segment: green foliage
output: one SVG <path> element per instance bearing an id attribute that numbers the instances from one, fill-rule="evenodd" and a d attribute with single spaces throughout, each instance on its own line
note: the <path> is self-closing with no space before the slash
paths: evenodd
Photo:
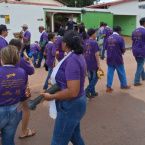
<path id="1" fill-rule="evenodd" d="M 93 4 L 94 0 L 62 0 L 67 3 L 69 7 L 75 7 L 75 1 L 77 1 L 76 6 L 77 7 L 83 7 L 88 6 Z"/>

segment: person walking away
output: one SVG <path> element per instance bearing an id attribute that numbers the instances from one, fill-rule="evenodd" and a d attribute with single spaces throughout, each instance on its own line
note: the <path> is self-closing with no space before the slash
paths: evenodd
<path id="1" fill-rule="evenodd" d="M 102 56 L 100 57 L 103 61 L 104 58 L 105 52 L 104 46 L 105 48 L 105 44 L 109 36 L 113 34 L 113 32 L 112 28 L 108 27 L 106 22 L 105 24 L 104 22 L 103 26 L 104 26 L 103 34 L 104 42 L 103 47 Z"/>
<path id="2" fill-rule="evenodd" d="M 30 52 L 30 46 L 31 34 L 29 30 L 28 29 L 28 25 L 26 24 L 25 23 L 22 27 L 22 28 L 24 32 L 23 34 L 21 31 L 20 35 L 20 39 L 21 37 L 22 42 L 24 45 L 24 47 L 21 52 L 21 57 L 23 57 L 23 51 L 26 50 L 27 56 Z"/>
<path id="3" fill-rule="evenodd" d="M 144 61 L 145 63 L 145 17 L 144 17 L 140 19 L 140 27 L 136 29 L 132 32 L 132 48 L 133 54 L 137 63 L 137 68 L 134 81 L 134 86 L 138 86 L 143 85 L 140 81 L 142 81 L 139 79 L 145 80 Z"/>
<path id="4" fill-rule="evenodd" d="M 62 39 L 60 39 L 64 36 L 65 30 L 64 28 L 60 28 L 58 32 L 58 36 L 54 38 L 57 40 L 55 41 L 56 51 L 56 58 L 59 62 L 60 61 L 64 58 L 64 51 L 62 49 Z"/>
<path id="5" fill-rule="evenodd" d="M 87 65 L 87 69 L 88 75 L 89 84 L 86 89 L 85 92 L 87 97 L 90 99 L 98 95 L 98 92 L 95 91 L 95 85 L 97 84 L 98 80 L 97 71 L 100 70 L 100 71 L 102 70 L 100 64 L 99 55 L 98 51 L 99 53 L 99 48 L 97 42 L 95 41 L 97 34 L 97 30 L 93 29 L 95 28 L 91 28 L 88 30 L 88 34 L 90 37 L 86 42 L 85 44 L 84 55 Z"/>
<path id="6" fill-rule="evenodd" d="M 127 82 L 125 70 L 124 66 L 123 55 L 125 52 L 125 44 L 124 40 L 122 36 L 120 36 L 122 30 L 120 26 L 115 26 L 114 29 L 114 33 L 110 36 L 109 37 L 106 41 L 105 46 L 105 50 L 107 50 L 107 63 L 108 67 L 107 76 L 107 88 L 106 92 L 111 92 L 113 91 L 112 86 L 114 74 L 115 68 L 117 71 L 118 75 L 121 85 L 120 84 L 121 89 L 128 89 L 132 86 L 127 85 Z"/>
<path id="7" fill-rule="evenodd" d="M 55 62 L 56 49 L 55 42 L 55 35 L 53 34 L 49 34 L 48 37 L 49 42 L 48 43 L 45 48 L 44 53 L 44 54 L 46 57 L 46 61 L 45 62 L 48 68 L 48 75 L 46 79 L 45 83 L 43 87 L 43 91 L 44 93 L 47 89 L 49 84 L 48 85 L 49 78 L 50 80 L 51 73 L 52 73 Z"/>
<path id="8" fill-rule="evenodd" d="M 34 67 L 36 68 L 40 68 L 41 67 L 41 63 L 43 59 L 43 55 L 45 47 L 48 41 L 48 35 L 45 31 L 44 26 L 39 26 L 39 32 L 41 33 L 39 45 L 40 47 L 39 57 L 38 64 Z"/>
<path id="9" fill-rule="evenodd" d="M 1 138 L 2 145 L 15 145 L 14 139 L 15 135 L 18 125 L 22 118 L 22 107 L 20 104 L 21 93 L 25 90 L 25 87 L 27 83 L 27 75 L 24 69 L 23 69 L 19 67 L 15 66 L 19 61 L 20 60 L 18 51 L 16 47 L 11 45 L 7 45 L 9 46 L 3 48 L 1 51 L 1 59 L 2 67 L 0 67 L 0 92 L 0 116 L 1 114 L 0 121 L 0 129 L 2 133 Z"/>

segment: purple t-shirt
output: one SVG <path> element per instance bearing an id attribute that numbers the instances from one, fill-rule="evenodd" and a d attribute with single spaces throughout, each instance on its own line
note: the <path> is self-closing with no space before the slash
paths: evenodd
<path id="1" fill-rule="evenodd" d="M 132 42 L 133 40 L 132 45 L 132 49 L 134 57 L 145 57 L 145 28 L 140 27 L 140 28 L 135 29 L 132 33 Z"/>
<path id="2" fill-rule="evenodd" d="M 35 54 L 39 51 L 40 51 L 40 47 L 35 43 L 33 44 L 31 44 L 30 49 L 31 54 L 32 53 L 36 53 Z"/>
<path id="3" fill-rule="evenodd" d="M 27 30 L 24 34 L 24 37 L 28 38 L 30 40 L 31 39 L 31 35 L 30 31 Z"/>
<path id="4" fill-rule="evenodd" d="M 80 80 L 80 91 L 78 95 L 77 97 L 76 95 L 76 98 L 80 97 L 84 95 L 84 87 L 86 72 L 86 63 L 84 58 L 82 54 L 78 55 L 74 53 L 72 53 L 62 64 L 59 69 L 56 76 L 56 82 L 60 84 L 61 86 L 61 90 L 63 90 L 67 88 L 67 81 L 74 80 Z"/>
<path id="5" fill-rule="evenodd" d="M 0 36 L 0 52 L 1 50 L 1 49 L 7 46 L 8 44 L 8 43 L 4 38 Z"/>
<path id="6" fill-rule="evenodd" d="M 54 43 L 49 42 L 45 47 L 44 53 L 45 52 L 47 56 L 46 61 L 45 61 L 47 66 L 51 68 L 53 68 L 53 64 L 55 59 L 56 52 L 56 48 Z"/>
<path id="7" fill-rule="evenodd" d="M 58 36 L 54 38 L 56 38 L 55 45 L 57 50 L 58 48 L 59 54 L 59 58 L 57 58 L 60 62 L 64 57 L 64 51 L 62 49 L 62 38 L 61 40 L 59 36 Z"/>
<path id="8" fill-rule="evenodd" d="M 20 102 L 20 97 L 22 97 L 21 94 L 25 89 L 26 83 L 27 85 L 27 80 L 28 80 L 26 72 L 21 68 L 20 67 L 16 67 L 2 66 L 4 67 L 0 67 L 0 73 L 1 71 L 0 76 L 0 105 L 9 105 L 16 104 L 16 103 Z"/>
<path id="9" fill-rule="evenodd" d="M 107 34 L 106 35 L 104 38 L 104 44 L 105 44 L 107 39 L 108 39 L 109 36 L 113 34 L 113 32 L 112 28 L 111 28 L 107 26 L 107 27 L 104 28 L 103 34 Z"/>
<path id="10" fill-rule="evenodd" d="M 99 49 L 98 45 L 96 41 L 92 39 L 88 39 L 85 44 L 84 50 L 85 58 L 87 65 L 87 69 L 88 71 L 97 70 L 98 68 L 97 61 L 95 56 L 95 52 L 96 54 L 99 50 Z"/>
<path id="11" fill-rule="evenodd" d="M 8 43 L 4 38 L 0 36 L 0 52 L 1 54 L 1 49 L 7 46 L 8 44 Z M 0 67 L 1 65 L 1 59 L 0 61 Z"/>
<path id="12" fill-rule="evenodd" d="M 81 41 L 83 46 L 85 46 L 86 41 L 89 39 L 89 35 L 87 33 L 87 38 L 85 39 L 83 39 L 83 33 L 80 33 Z"/>
<path id="13" fill-rule="evenodd" d="M 47 42 L 48 40 L 48 36 L 46 32 L 45 32 L 41 35 L 40 39 L 40 43 L 43 43 L 41 42 L 45 41 Z"/>
<path id="14" fill-rule="evenodd" d="M 123 65 L 123 61 L 122 52 L 125 48 L 125 43 L 123 37 L 119 35 L 115 34 L 112 35 L 108 38 L 106 42 L 105 47 L 107 50 L 107 64 L 110 65 L 116 66 L 117 65 Z"/>

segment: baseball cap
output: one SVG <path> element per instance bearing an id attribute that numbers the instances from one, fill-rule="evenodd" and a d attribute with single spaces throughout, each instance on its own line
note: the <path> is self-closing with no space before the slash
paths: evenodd
<path id="1" fill-rule="evenodd" d="M 116 32 L 121 31 L 123 31 L 120 26 L 114 26 L 113 30 Z"/>
<path id="2" fill-rule="evenodd" d="M 97 29 L 91 28 L 90 28 L 87 33 L 88 33 L 89 37 L 90 36 L 97 32 Z"/>
<path id="3" fill-rule="evenodd" d="M 0 26 L 0 31 L 7 31 L 11 29 L 7 29 L 7 26 L 2 24 Z"/>

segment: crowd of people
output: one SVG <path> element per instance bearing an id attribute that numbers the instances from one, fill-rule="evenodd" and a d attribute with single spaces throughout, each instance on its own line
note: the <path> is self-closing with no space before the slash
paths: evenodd
<path id="1" fill-rule="evenodd" d="M 20 34 L 20 39 L 13 39 L 8 43 L 5 38 L 9 34 L 6 25 L 0 25 L 0 104 L 0 132 L 2 145 L 15 145 L 14 139 L 16 131 L 20 121 L 22 120 L 22 125 L 19 139 L 34 136 L 36 133 L 35 129 L 29 130 L 27 129 L 30 116 L 30 111 L 27 104 L 31 96 L 29 85 L 28 75 L 32 75 L 36 72 L 35 68 L 40 68 L 44 57 L 45 62 L 44 66 L 46 71 L 48 72 L 43 88 L 42 94 L 44 97 L 42 101 L 47 101 L 56 100 L 57 115 L 51 145 L 68 145 L 70 140 L 75 145 L 86 145 L 81 135 L 80 126 L 80 121 L 83 117 L 85 115 L 87 102 L 87 98 L 91 99 L 98 95 L 98 92 L 94 89 L 99 79 L 97 71 L 102 71 L 102 67 L 100 63 L 100 59 L 104 59 L 106 57 L 108 67 L 107 78 L 106 92 L 109 93 L 113 91 L 112 87 L 114 72 L 116 68 L 119 77 L 121 89 L 128 89 L 132 86 L 128 85 L 124 66 L 123 55 L 125 52 L 125 43 L 121 33 L 122 30 L 120 26 L 114 26 L 113 29 L 108 26 L 106 22 L 100 22 L 98 29 L 91 28 L 87 30 L 84 23 L 79 23 L 77 29 L 73 27 L 75 23 L 71 17 L 67 23 L 65 28 L 60 28 L 56 37 L 54 34 L 47 34 L 43 26 L 39 26 L 39 31 L 41 34 L 40 41 L 35 41 L 35 43 L 31 45 L 31 34 L 26 24 L 22 25 L 23 30 Z M 145 60 L 145 18 L 140 18 L 140 24 L 141 26 L 132 32 L 132 51 L 137 63 L 137 68 L 134 81 L 134 86 L 138 86 L 142 85 L 141 80 L 145 80 L 144 64 Z M 62 90 L 55 94 L 45 93 L 49 86 L 56 83 L 60 85 Z M 85 77 L 88 76 L 89 83 L 86 89 L 84 89 Z"/>

